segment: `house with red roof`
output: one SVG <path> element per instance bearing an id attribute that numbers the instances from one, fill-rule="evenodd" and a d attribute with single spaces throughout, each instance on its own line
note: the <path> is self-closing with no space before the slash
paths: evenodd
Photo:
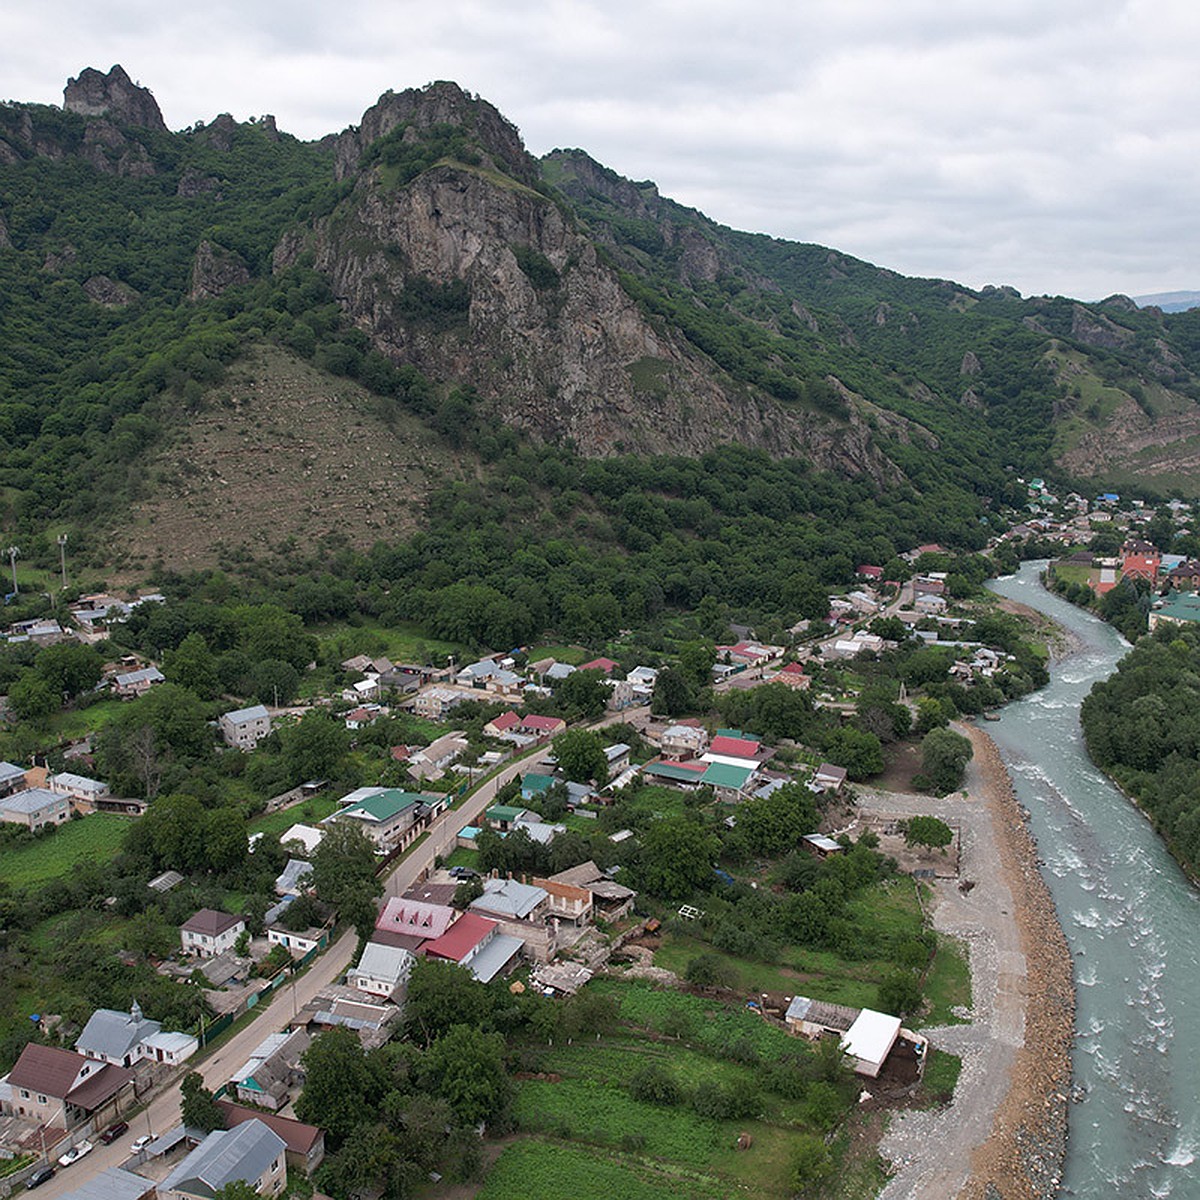
<path id="1" fill-rule="evenodd" d="M 498 922 L 469 911 L 461 916 L 442 936 L 425 943 L 419 952 L 427 957 L 455 963 L 470 970 L 475 979 L 481 982 L 489 982 L 512 962 L 522 949 L 522 939 L 502 933 Z"/>
<path id="2" fill-rule="evenodd" d="M 281 1138 L 285 1144 L 285 1156 L 288 1166 L 310 1175 L 321 1163 L 325 1156 L 324 1133 L 320 1128 L 293 1119 L 266 1112 L 261 1109 L 242 1106 L 226 1100 L 217 1100 L 216 1105 L 224 1117 L 226 1129 L 231 1129 L 250 1120 L 259 1120 Z"/>
<path id="3" fill-rule="evenodd" d="M 562 718 L 535 714 L 530 714 L 522 718 L 519 728 L 521 732 L 531 734 L 537 737 L 553 737 L 567 730 L 567 723 Z"/>
<path id="4" fill-rule="evenodd" d="M 859 577 L 878 581 L 882 580 L 883 570 L 881 566 L 864 564 L 857 567 L 856 573 Z"/>
<path id="5" fill-rule="evenodd" d="M 421 946 L 427 942 L 441 937 L 454 922 L 458 914 L 452 907 L 393 896 L 378 915 L 371 940 L 415 952 Z"/>
<path id="6" fill-rule="evenodd" d="M 618 670 L 619 664 L 607 657 L 599 657 L 582 665 L 579 670 L 598 670 L 603 672 L 607 676 L 611 676 L 614 670 Z"/>
<path id="7" fill-rule="evenodd" d="M 1161 562 L 1161 552 L 1151 543 L 1138 539 L 1131 539 L 1122 547 L 1122 573 L 1124 578 L 1141 579 L 1156 583 Z"/>
<path id="8" fill-rule="evenodd" d="M 521 725 L 521 716 L 510 710 L 495 717 L 483 727 L 483 732 L 489 736 L 498 738 L 509 732 L 519 729 Z"/>

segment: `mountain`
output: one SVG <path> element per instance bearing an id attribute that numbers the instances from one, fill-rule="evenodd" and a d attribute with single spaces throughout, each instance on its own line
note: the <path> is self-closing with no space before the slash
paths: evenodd
<path id="1" fill-rule="evenodd" d="M 1165 312 L 1182 312 L 1200 305 L 1200 291 L 1174 291 L 1133 297 L 1139 307 L 1156 307 Z"/>
<path id="2" fill-rule="evenodd" d="M 733 231 L 605 168 L 579 149 L 529 156 L 515 127 L 489 103 L 448 82 L 383 95 L 356 126 L 312 144 L 296 141 L 267 118 L 240 124 L 227 115 L 171 133 L 149 92 L 116 66 L 68 81 L 62 108 L 10 102 L 0 114 L 0 442 L 0 525 L 22 535 L 69 525 L 99 563 L 124 555 L 132 567 L 152 562 L 179 505 L 212 515 L 190 525 L 188 562 L 209 560 L 232 536 L 250 548 L 339 536 L 359 544 L 403 536 L 421 524 L 429 495 L 449 478 L 487 477 L 520 443 L 557 447 L 583 461 L 634 456 L 699 457 L 733 444 L 863 481 L 878 494 L 901 487 L 929 496 L 945 485 L 984 500 L 1009 494 L 1013 470 L 1194 492 L 1200 479 L 1200 316 L 1143 308 L 1119 295 L 1096 304 L 906 277 L 826 248 Z M 392 490 L 387 463 L 402 464 L 404 488 Z M 354 463 L 366 461 L 362 495 L 354 498 Z M 278 489 L 286 499 L 272 507 L 251 498 Z"/>

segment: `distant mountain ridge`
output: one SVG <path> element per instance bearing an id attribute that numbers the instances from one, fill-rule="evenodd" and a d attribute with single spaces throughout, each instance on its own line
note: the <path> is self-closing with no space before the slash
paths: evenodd
<path id="1" fill-rule="evenodd" d="M 1182 312 L 1200 305 L 1200 291 L 1173 291 L 1132 297 L 1139 307 L 1157 307 L 1166 312 Z"/>

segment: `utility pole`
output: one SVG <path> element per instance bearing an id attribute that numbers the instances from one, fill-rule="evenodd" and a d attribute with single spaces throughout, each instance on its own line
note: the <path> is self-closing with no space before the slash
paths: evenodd
<path id="1" fill-rule="evenodd" d="M 15 564 L 16 559 L 20 552 L 18 546 L 12 545 L 5 550 L 10 559 L 10 564 L 12 572 L 13 590 L 14 595 L 19 593 Z"/>
<path id="2" fill-rule="evenodd" d="M 57 537 L 57 543 L 60 549 L 60 562 L 61 568 L 62 588 L 65 590 L 67 586 L 67 575 L 65 561 L 65 549 L 68 538 L 66 533 L 60 533 Z"/>

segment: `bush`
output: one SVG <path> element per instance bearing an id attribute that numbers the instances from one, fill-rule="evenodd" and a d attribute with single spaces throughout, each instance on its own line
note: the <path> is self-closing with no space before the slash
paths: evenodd
<path id="1" fill-rule="evenodd" d="M 699 987 L 716 987 L 729 988 L 735 986 L 737 981 L 736 973 L 728 963 L 715 955 L 703 954 L 688 961 L 685 971 L 685 980 Z"/>
<path id="2" fill-rule="evenodd" d="M 637 1070 L 630 1082 L 630 1094 L 638 1101 L 666 1106 L 676 1106 L 682 1101 L 682 1094 L 678 1084 L 665 1070 L 654 1064 L 649 1064 Z"/>
<path id="3" fill-rule="evenodd" d="M 791 1165 L 792 1184 L 796 1191 L 802 1193 L 813 1185 L 823 1182 L 831 1174 L 834 1165 L 832 1155 L 822 1139 L 811 1135 L 803 1135 L 796 1136 L 793 1146 Z"/>

